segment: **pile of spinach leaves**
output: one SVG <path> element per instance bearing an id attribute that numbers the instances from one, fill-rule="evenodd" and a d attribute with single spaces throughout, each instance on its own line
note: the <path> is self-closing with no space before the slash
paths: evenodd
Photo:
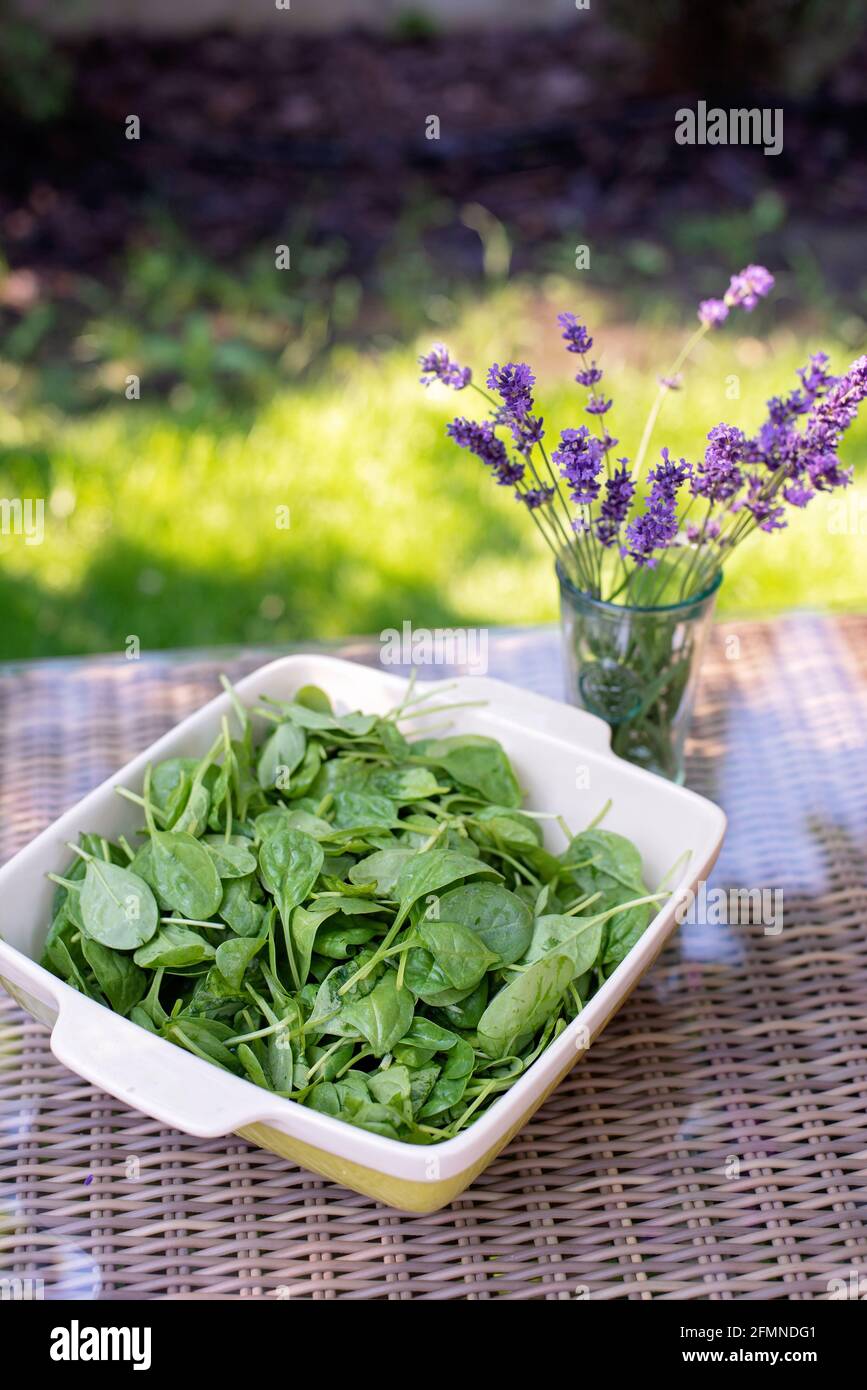
<path id="1" fill-rule="evenodd" d="M 411 691 L 390 715 L 336 714 L 323 690 L 305 686 L 290 703 L 266 702 L 255 711 L 266 721 L 265 739 L 255 741 L 251 719 L 225 680 L 239 727 L 234 736 L 224 718 L 220 736 L 201 758 L 173 757 L 148 769 L 142 795 L 122 792 L 142 807 L 144 823 L 135 843 L 84 834 L 58 887 L 42 964 L 76 989 L 149 1030 L 258 1086 L 381 1135 L 427 1145 L 454 1136 L 515 1081 L 577 1014 L 645 930 L 655 908 L 633 843 L 596 825 L 572 837 L 561 818 L 522 811 L 519 782 L 500 743 L 477 735 L 408 739 L 401 728 L 438 709 Z M 544 847 L 541 822 L 556 818 L 570 841 L 559 857 Z"/>

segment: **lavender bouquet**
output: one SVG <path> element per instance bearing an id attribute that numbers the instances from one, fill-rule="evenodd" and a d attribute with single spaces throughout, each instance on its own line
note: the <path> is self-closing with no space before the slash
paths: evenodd
<path id="1" fill-rule="evenodd" d="M 817 352 L 799 373 L 800 385 L 785 397 L 768 401 L 768 418 L 753 437 L 723 422 L 711 428 L 701 460 L 674 459 L 666 447 L 645 473 L 645 461 L 667 393 L 680 388 L 682 367 L 702 338 L 738 310 L 749 312 L 773 289 L 774 278 L 763 266 L 751 265 L 732 277 L 724 298 L 704 300 L 698 308 L 698 326 L 660 382 L 633 461 L 616 453 L 619 442 L 607 426 L 612 403 L 601 387 L 603 374 L 592 357 L 593 337 L 572 312 L 558 315 L 566 350 L 581 361 L 574 380 L 587 391 L 585 410 L 591 422 L 562 430 L 554 448 L 546 447 L 546 430 L 534 402 L 535 375 L 526 363 L 492 364 L 483 390 L 440 343 L 420 359 L 423 385 L 438 381 L 457 391 L 474 390 L 488 404 L 487 419 L 457 418 L 446 427 L 450 437 L 482 462 L 498 485 L 510 487 L 554 553 L 560 586 L 570 699 L 609 721 L 614 751 L 679 781 L 683 774 L 683 744 L 691 709 L 698 658 L 727 556 L 755 530 L 771 532 L 784 528 L 790 507 L 805 508 L 816 495 L 850 484 L 853 470 L 840 464 L 838 449 L 867 391 L 867 356 L 857 359 L 841 377 L 829 372 L 827 354 Z"/>

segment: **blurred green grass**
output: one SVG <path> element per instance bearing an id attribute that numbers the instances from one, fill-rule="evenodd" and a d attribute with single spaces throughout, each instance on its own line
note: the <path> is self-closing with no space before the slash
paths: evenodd
<path id="1" fill-rule="evenodd" d="M 615 407 L 608 418 L 623 452 L 633 455 L 655 384 L 692 324 L 656 290 L 636 301 L 612 292 L 588 293 L 574 275 L 492 282 L 481 295 L 429 294 L 421 317 L 431 324 L 416 340 L 368 330 L 322 350 L 333 328 L 356 313 L 357 294 L 347 278 L 330 292 L 327 325 L 301 304 L 275 371 L 267 368 L 275 334 L 266 310 L 274 276 L 263 271 L 246 299 L 228 279 L 217 288 L 192 282 L 163 324 L 137 334 L 136 315 L 159 315 L 160 285 L 172 272 L 171 258 L 138 277 L 131 303 L 98 301 L 54 393 L 29 389 L 40 372 L 21 345 L 0 364 L 0 496 L 46 497 L 46 541 L 37 547 L 0 535 L 0 656 L 7 658 L 122 650 L 130 634 L 146 649 L 237 642 L 281 642 L 377 631 L 408 621 L 423 627 L 553 621 L 557 611 L 552 565 L 525 513 L 444 436 L 444 424 L 455 413 L 479 414 L 477 398 L 419 386 L 415 357 L 434 338 L 442 338 L 480 374 L 492 359 L 527 358 L 539 374 L 538 398 L 549 432 L 583 422 L 583 394 L 571 380 L 572 359 L 560 350 L 555 313 L 571 307 L 590 321 Z M 840 370 L 862 349 L 863 321 L 808 309 L 803 319 L 778 322 L 770 307 L 732 321 L 703 346 L 679 394 L 670 396 L 654 442 L 695 459 L 710 427 L 721 420 L 755 429 L 768 396 L 792 389 L 796 367 L 821 346 Z M 783 533 L 753 538 L 730 562 L 719 606 L 726 614 L 764 615 L 795 607 L 858 608 L 867 598 L 867 419 L 850 431 L 844 454 L 861 476 L 846 513 L 820 497 Z M 142 374 L 142 399 L 124 400 L 123 383 L 129 371 Z M 86 409 L 69 379 L 90 373 Z M 251 386 L 234 400 L 230 384 L 248 374 Z M 412 275 L 391 288 L 398 299 L 411 291 Z M 242 342 L 231 328 L 233 313 L 246 324 Z M 212 291 L 221 309 L 199 307 Z M 175 384 L 156 390 L 161 370 Z"/>

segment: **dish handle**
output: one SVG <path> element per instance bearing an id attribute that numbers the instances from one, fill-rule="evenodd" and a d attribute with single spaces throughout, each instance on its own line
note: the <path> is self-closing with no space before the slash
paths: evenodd
<path id="1" fill-rule="evenodd" d="M 242 1081 L 177 1046 L 167 1058 L 165 1040 L 128 1020 L 112 1014 L 112 1028 L 105 1028 L 105 1008 L 68 987 L 58 997 L 58 1015 L 51 1034 L 51 1050 L 60 1062 L 88 1081 L 136 1109 L 168 1125 L 200 1137 L 219 1137 L 261 1120 L 268 1102 Z M 126 1029 L 126 1046 L 118 1046 L 117 1024 Z"/>

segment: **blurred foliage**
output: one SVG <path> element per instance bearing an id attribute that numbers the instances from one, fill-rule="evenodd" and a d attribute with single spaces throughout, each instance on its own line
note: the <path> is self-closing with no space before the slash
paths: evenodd
<path id="1" fill-rule="evenodd" d="M 28 120 L 39 122 L 55 119 L 65 111 L 71 85 L 71 71 L 67 61 L 49 35 L 17 15 L 9 0 L 0 0 L 0 104 L 13 113 Z"/>
<path id="2" fill-rule="evenodd" d="M 760 90 L 779 85 L 796 96 L 813 92 L 840 62 L 867 23 L 867 9 L 862 0 L 838 0 L 830 12 L 827 0 L 732 0 L 710 5 L 690 0 L 606 0 L 605 17 L 644 46 L 657 75 L 671 80 L 673 90 L 755 83 Z"/>
<path id="3" fill-rule="evenodd" d="M 529 283 L 570 273 L 583 292 L 583 275 L 596 290 L 608 292 L 625 312 L 662 321 L 690 320 L 698 298 L 721 293 L 734 266 L 765 259 L 782 278 L 774 299 L 790 313 L 818 313 L 846 323 L 848 340 L 858 342 L 867 322 L 867 269 L 849 232 L 810 235 L 788 224 L 782 199 L 767 188 L 746 208 L 676 217 L 660 232 L 594 243 L 590 271 L 572 272 L 578 227 L 565 238 L 528 250 L 479 202 L 456 208 L 445 199 L 409 198 L 392 237 L 364 282 L 351 269 L 351 244 L 342 238 L 315 239 L 301 220 L 283 233 L 282 243 L 292 248 L 291 270 L 277 270 L 273 245 L 224 264 L 206 256 L 195 242 L 161 214 L 152 214 L 118 268 L 104 280 L 64 273 L 58 282 L 0 265 L 0 357 L 15 380 L 5 399 L 11 409 L 50 405 L 71 416 L 110 405 L 123 393 L 128 376 L 139 376 L 146 399 L 165 401 L 182 414 L 219 414 L 247 420 L 283 386 L 297 385 L 328 369 L 331 349 L 342 344 L 389 352 L 424 331 L 442 337 L 451 333 L 466 305 L 510 283 L 510 276 Z M 833 265 L 838 289 L 825 276 L 822 264 Z"/>
<path id="4" fill-rule="evenodd" d="M 440 32 L 440 26 L 435 15 L 422 8 L 407 7 L 398 11 L 391 23 L 390 35 L 395 42 L 428 42 L 436 37 Z"/>
<path id="5" fill-rule="evenodd" d="M 3 342 L 3 357 L 17 368 L 18 401 L 50 402 L 73 414 L 116 400 L 130 375 L 139 376 L 149 397 L 168 398 L 175 407 L 193 403 L 199 412 L 250 409 L 265 400 L 282 381 L 296 380 L 336 337 L 357 320 L 361 291 L 356 278 L 344 273 L 345 247 L 339 242 L 304 244 L 303 274 L 276 270 L 274 248 L 252 254 L 230 270 L 207 258 L 170 223 L 156 217 L 127 255 L 118 284 L 104 283 L 83 275 L 65 283 L 62 296 L 33 297 L 10 320 Z M 298 226 L 283 244 L 302 245 L 304 231 Z M 21 272 L 7 272 L 7 284 L 21 282 Z"/>
<path id="6" fill-rule="evenodd" d="M 551 564 L 524 512 L 443 434 L 450 413 L 475 411 L 475 400 L 419 387 L 415 354 L 441 336 L 480 371 L 493 359 L 528 358 L 537 370 L 548 430 L 581 422 L 584 408 L 556 330 L 555 313 L 572 306 L 592 323 L 615 406 L 611 422 L 626 452 L 632 452 L 656 381 L 688 330 L 695 305 L 670 297 L 674 253 L 654 244 L 627 243 L 624 257 L 594 267 L 592 283 L 557 265 L 505 278 L 502 252 L 487 256 L 488 276 L 480 287 L 448 280 L 425 259 L 422 221 L 408 221 L 402 253 L 389 255 L 368 297 L 346 272 L 340 245 L 304 247 L 293 234 L 293 272 L 276 272 L 272 251 L 229 271 L 207 261 L 168 227 L 141 240 L 114 291 L 85 280 L 54 299 L 14 271 L 0 287 L 18 303 L 0 357 L 0 495 L 47 498 L 45 544 L 29 546 L 18 536 L 0 536 L 0 657 L 121 649 L 132 632 L 148 647 L 293 640 L 382 630 L 408 619 L 419 627 L 554 620 L 556 599 Z M 706 344 L 681 393 L 670 398 L 656 441 L 694 458 L 709 427 L 720 420 L 755 428 L 769 395 L 788 390 L 808 352 L 826 346 L 838 369 L 865 347 L 865 287 L 853 292 L 844 311 L 829 313 L 826 287 L 793 264 L 783 268 L 774 301 L 751 317 L 742 316 Z M 783 534 L 755 538 L 733 561 L 722 594 L 722 611 L 750 614 L 799 606 L 858 607 L 867 593 L 866 494 L 854 491 L 844 518 L 820 498 Z M 867 482 L 867 420 L 847 440 L 846 455 Z M 722 271 L 698 258 L 695 275 L 702 290 L 719 291 Z M 470 209 L 469 218 L 496 247 L 505 233 Z M 693 248 L 714 241 L 708 226 L 682 230 Z M 131 371 L 142 374 L 141 400 L 125 399 L 125 379 Z M 751 254 L 768 209 L 742 234 Z M 779 306 L 799 303 L 798 319 Z M 741 397 L 728 398 L 735 376 Z"/>

